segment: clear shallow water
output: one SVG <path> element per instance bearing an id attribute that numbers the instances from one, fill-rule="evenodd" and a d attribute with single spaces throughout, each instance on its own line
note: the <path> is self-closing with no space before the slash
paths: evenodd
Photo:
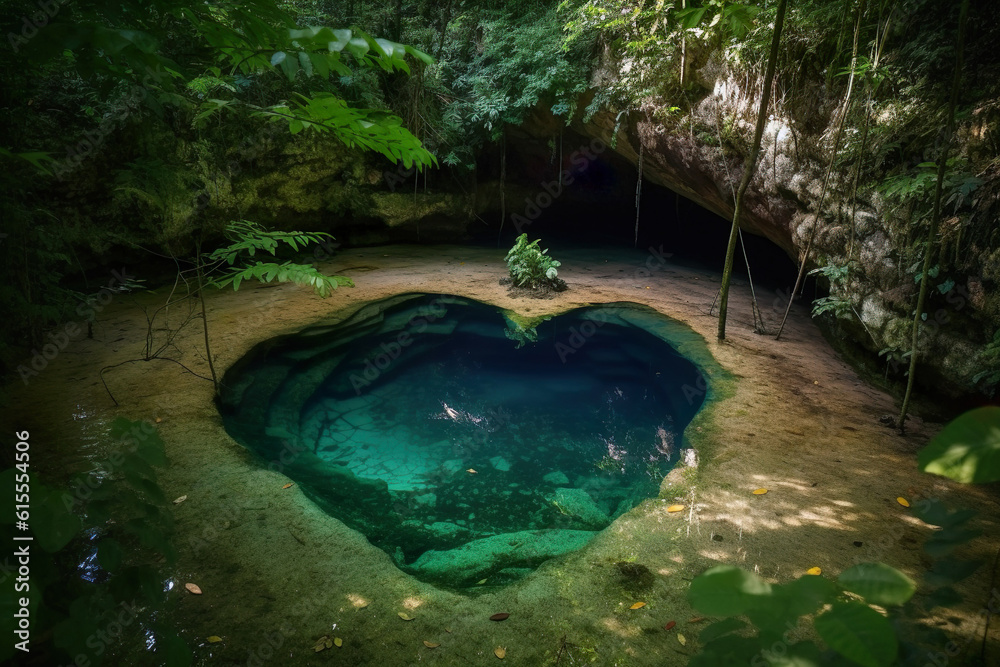
<path id="1" fill-rule="evenodd" d="M 460 298 L 426 295 L 401 298 L 367 308 L 341 325 L 313 329 L 261 345 L 225 376 L 221 406 L 227 430 L 271 465 L 296 480 L 313 500 L 393 556 L 399 566 L 421 578 L 460 588 L 477 583 L 502 584 L 518 579 L 546 559 L 579 548 L 615 518 L 658 492 L 660 482 L 680 456 L 681 433 L 703 401 L 705 383 L 696 366 L 643 326 L 651 321 L 648 312 L 636 319 L 625 305 L 580 309 L 542 322 L 528 334 L 496 308 Z"/>

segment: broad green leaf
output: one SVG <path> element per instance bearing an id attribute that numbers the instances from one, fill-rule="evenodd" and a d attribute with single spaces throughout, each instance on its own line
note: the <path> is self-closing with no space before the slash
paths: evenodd
<path id="1" fill-rule="evenodd" d="M 37 544 L 46 552 L 53 553 L 63 549 L 82 529 L 82 524 L 78 516 L 68 510 L 63 498 L 65 494 L 42 485 L 33 479 L 31 505 L 32 512 L 30 525 Z"/>
<path id="2" fill-rule="evenodd" d="M 699 635 L 699 641 L 704 644 L 714 640 L 725 635 L 742 630 L 748 626 L 746 622 L 736 618 L 730 617 L 708 625 Z"/>
<path id="3" fill-rule="evenodd" d="M 901 572 L 883 563 L 862 563 L 847 570 L 839 576 L 838 581 L 844 588 L 861 596 L 869 603 L 881 605 L 901 605 L 910 599 L 916 590 L 916 584 L 911 579 Z"/>
<path id="4" fill-rule="evenodd" d="M 97 551 L 97 560 L 100 566 L 106 570 L 113 573 L 120 568 L 123 558 L 123 552 L 119 543 L 115 539 L 105 537 L 99 540 Z"/>
<path id="5" fill-rule="evenodd" d="M 749 609 L 760 604 L 762 599 L 771 595 L 771 585 L 753 574 L 732 566 L 721 565 L 712 568 L 692 580 L 688 595 L 691 605 L 701 613 L 716 616 L 739 616 Z"/>
<path id="6" fill-rule="evenodd" d="M 271 56 L 270 62 L 272 66 L 277 66 L 281 64 L 285 61 L 287 57 L 287 53 L 283 51 L 277 51 Z"/>
<path id="7" fill-rule="evenodd" d="M 898 641 L 890 622 L 871 607 L 858 602 L 838 602 L 833 605 L 831 609 L 814 620 L 814 626 L 817 632 L 830 648 L 845 657 L 865 667 L 886 667 L 894 662 L 898 652 Z"/>
<path id="8" fill-rule="evenodd" d="M 1000 481 L 1000 407 L 987 406 L 974 409 L 961 415 L 946 425 L 918 455 L 918 462 L 922 471 L 943 476 L 964 483 L 987 483 Z"/>

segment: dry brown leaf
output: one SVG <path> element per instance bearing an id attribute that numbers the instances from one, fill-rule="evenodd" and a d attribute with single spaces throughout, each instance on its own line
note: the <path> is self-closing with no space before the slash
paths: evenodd
<path id="1" fill-rule="evenodd" d="M 282 487 L 283 490 L 291 487 L 295 484 L 293 483 L 288 483 L 283 486 Z"/>
<path id="2" fill-rule="evenodd" d="M 197 595 L 202 595 L 202 589 L 197 585 L 193 583 L 185 583 L 185 588 L 191 593 Z"/>

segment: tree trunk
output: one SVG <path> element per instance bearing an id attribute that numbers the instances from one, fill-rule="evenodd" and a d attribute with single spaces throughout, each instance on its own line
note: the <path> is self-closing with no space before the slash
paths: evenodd
<path id="1" fill-rule="evenodd" d="M 724 340 L 730 280 L 745 192 L 754 173 L 760 150 L 760 144 L 767 116 L 767 111 L 776 64 L 787 0 L 779 0 L 768 61 L 765 76 L 764 86 L 758 112 L 752 150 L 745 162 L 743 177 L 736 195 L 732 227 L 728 243 L 720 293 L 720 307 L 718 327 L 718 340 Z"/>
<path id="2" fill-rule="evenodd" d="M 945 143 L 938 159 L 938 169 L 931 218 L 924 253 L 919 293 L 912 326 L 911 349 L 907 385 L 902 404 L 898 425 L 900 433 L 904 433 L 909 404 L 915 380 L 919 331 L 929 283 L 928 274 L 932 258 L 937 248 L 937 238 L 940 222 L 942 192 L 944 179 L 947 167 L 947 159 L 954 133 L 955 123 L 955 112 L 962 76 L 963 55 L 965 34 L 969 5 L 969 0 L 963 0 L 960 11 L 958 34 L 955 56 L 955 63 L 948 107 Z"/>

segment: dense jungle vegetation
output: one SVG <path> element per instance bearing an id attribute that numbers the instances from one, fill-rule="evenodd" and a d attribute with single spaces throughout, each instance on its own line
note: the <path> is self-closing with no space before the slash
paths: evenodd
<path id="1" fill-rule="evenodd" d="M 272 228 L 336 232 L 345 221 L 374 215 L 369 188 L 398 166 L 401 175 L 416 161 L 425 193 L 473 193 L 479 181 L 495 180 L 505 132 L 539 109 L 569 123 L 609 112 L 627 134 L 632 111 L 640 109 L 670 131 L 686 132 L 739 156 L 749 151 L 749 133 L 738 122 L 707 128 L 690 111 L 706 93 L 696 72 L 714 57 L 745 80 L 748 91 L 760 86 L 776 3 L 567 0 L 560 2 L 247 2 L 52 2 L 9 2 L 0 15 L 7 55 L 2 65 L 4 125 L 0 132 L 4 221 L 2 297 L 9 315 L 0 352 L 7 368 L 53 325 L 66 320 L 107 282 L 103 267 L 156 256 L 190 260 L 197 247 L 220 245 L 228 222 L 248 218 Z M 772 111 L 791 118 L 803 132 L 821 132 L 831 113 L 843 109 L 846 129 L 832 165 L 852 182 L 858 197 L 891 199 L 893 250 L 901 266 L 919 264 L 932 201 L 936 154 L 942 147 L 958 5 L 919 0 L 810 1 L 790 4 L 776 70 Z M 988 3 L 972 3 L 957 119 L 959 142 L 948 163 L 943 225 L 934 264 L 940 291 L 972 273 L 987 292 L 997 281 L 996 175 L 1000 168 L 996 137 L 997 25 Z M 849 317 L 853 249 L 836 261 L 819 258 L 833 295 L 821 308 Z M 307 186 L 317 159 L 341 181 L 335 192 L 319 193 Z M 479 217 L 495 226 L 501 211 L 492 210 Z M 269 200 L 280 193 L 286 203 L 280 211 Z"/>

